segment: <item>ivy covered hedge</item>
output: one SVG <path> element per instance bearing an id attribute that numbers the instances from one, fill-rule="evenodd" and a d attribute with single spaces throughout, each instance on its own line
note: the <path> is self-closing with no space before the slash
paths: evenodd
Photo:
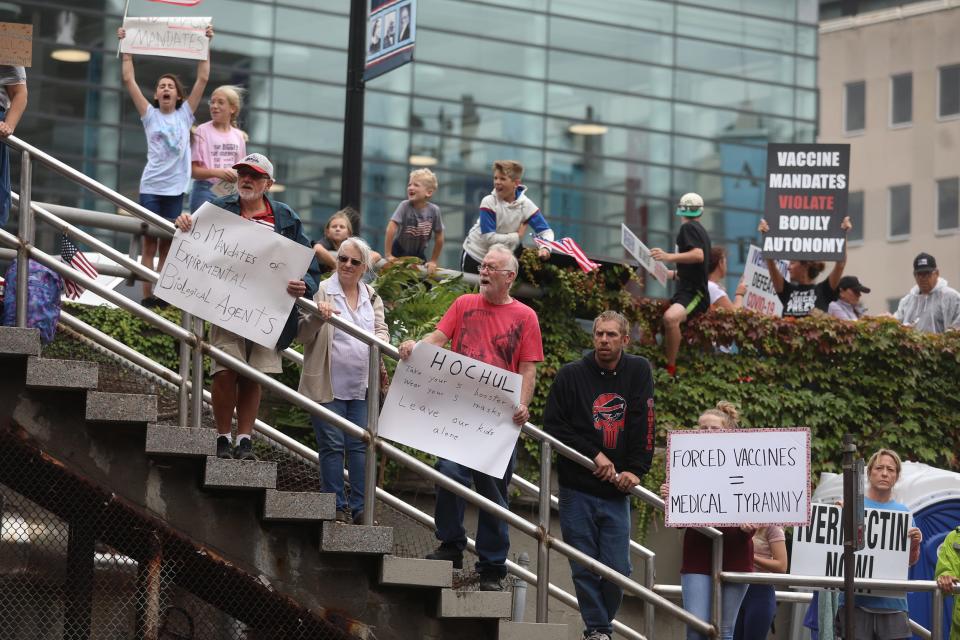
<path id="1" fill-rule="evenodd" d="M 814 473 L 839 470 L 842 434 L 854 433 L 863 453 L 882 446 L 895 448 L 904 458 L 960 471 L 960 332 L 937 336 L 905 329 L 892 319 L 877 318 L 849 324 L 826 317 L 784 320 L 747 313 L 714 312 L 692 321 L 684 328 L 684 342 L 678 362 L 679 379 L 671 380 L 666 374 L 657 334 L 666 301 L 631 297 L 626 286 L 638 286 L 627 269 L 613 266 L 591 274 L 542 263 L 531 250 L 523 255 L 521 279 L 542 289 L 543 296 L 527 301 L 539 314 L 546 358 L 538 370 L 537 390 L 531 409 L 533 422 L 539 424 L 549 387 L 556 372 L 565 363 L 578 358 L 591 344 L 590 335 L 578 318 L 590 320 L 606 308 L 623 311 L 640 333 L 629 349 L 648 358 L 655 367 L 658 445 L 664 445 L 666 430 L 693 426 L 700 412 L 720 400 L 732 401 L 741 408 L 744 426 L 765 427 L 807 426 L 812 430 Z M 400 267 L 386 270 L 375 284 L 386 305 L 393 343 L 429 332 L 456 296 L 469 289 L 461 280 L 424 284 L 414 271 Z M 172 341 L 122 311 L 72 306 L 70 312 L 168 366 L 176 369 L 177 351 Z M 313 437 L 306 414 L 279 404 L 267 405 L 265 419 L 308 442 Z M 527 442 L 526 477 L 536 474 L 537 447 Z M 658 488 L 664 473 L 660 459 L 643 484 Z M 299 372 L 288 363 L 281 379 L 295 387 Z M 736 354 L 720 353 L 717 347 L 735 347 Z M 168 309 L 163 313 L 175 322 L 179 313 Z"/>

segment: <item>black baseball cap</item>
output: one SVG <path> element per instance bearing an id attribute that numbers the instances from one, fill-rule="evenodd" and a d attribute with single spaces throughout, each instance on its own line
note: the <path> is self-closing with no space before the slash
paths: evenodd
<path id="1" fill-rule="evenodd" d="M 871 290 L 860 283 L 859 279 L 855 276 L 845 276 L 840 279 L 838 286 L 838 290 L 851 289 L 857 290 L 861 293 L 870 293 Z"/>
<path id="2" fill-rule="evenodd" d="M 920 253 L 915 258 L 913 262 L 913 269 L 914 273 L 926 273 L 931 272 L 937 269 L 937 264 L 935 258 L 931 255 L 927 253 Z"/>

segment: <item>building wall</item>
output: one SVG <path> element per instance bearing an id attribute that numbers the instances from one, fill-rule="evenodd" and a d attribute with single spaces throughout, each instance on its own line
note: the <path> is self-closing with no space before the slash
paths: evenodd
<path id="1" fill-rule="evenodd" d="M 921 250 L 936 256 L 942 276 L 954 286 L 960 285 L 960 236 L 957 231 L 936 231 L 937 179 L 960 176 L 960 117 L 938 118 L 938 79 L 940 66 L 960 64 L 960 2 L 917 3 L 897 9 L 869 12 L 821 23 L 819 72 L 821 112 L 819 141 L 851 144 L 850 191 L 864 191 L 863 242 L 851 242 L 846 273 L 858 276 L 873 291 L 863 299 L 873 314 L 888 310 L 888 302 L 901 298 L 913 285 L 912 260 Z M 911 231 L 907 237 L 889 238 L 889 186 L 911 184 Z M 891 75 L 909 73 L 913 76 L 913 116 L 911 124 L 891 126 Z M 860 134 L 844 132 L 844 84 L 866 81 L 866 126 Z"/>
<path id="2" fill-rule="evenodd" d="M 367 83 L 365 115 L 363 233 L 377 248 L 387 219 L 404 195 L 411 153 L 434 155 L 440 186 L 434 199 L 442 208 L 448 235 L 444 263 L 457 264 L 461 238 L 476 218 L 479 199 L 491 190 L 491 161 L 511 157 L 526 164 L 529 192 L 561 236 L 573 236 L 593 255 L 621 258 L 620 225 L 624 221 L 651 246 L 671 247 L 678 222 L 672 212 L 680 195 L 693 189 L 704 194 L 713 242 L 730 247 L 733 285 L 762 206 L 762 175 L 766 142 L 812 142 L 816 116 L 816 0 L 717 0 L 710 3 L 668 0 L 418 0 L 415 62 Z M 129 15 L 213 15 L 215 29 L 210 88 L 230 81 L 250 88 L 241 124 L 250 134 L 249 148 L 269 154 L 285 191 L 278 196 L 299 210 L 315 237 L 339 200 L 348 3 L 343 0 L 219 0 L 188 9 L 142 0 L 130 0 Z M 29 1 L 0 4 L 0 20 L 33 22 L 37 39 L 33 66 L 29 72 L 31 107 L 19 131 L 22 137 L 134 197 L 145 151 L 142 129 L 121 83 L 115 33 L 123 12 L 124 0 Z M 75 44 L 93 54 L 89 63 L 73 64 L 51 60 L 66 9 L 76 15 Z M 65 204 L 105 207 L 68 184 L 40 174 L 33 197 Z M 137 59 L 138 80 L 146 90 L 162 71 L 174 70 L 192 82 L 194 65 L 167 58 Z M 606 134 L 590 137 L 570 133 L 569 127 L 588 118 L 607 127 Z M 197 119 L 208 119 L 205 103 Z"/>

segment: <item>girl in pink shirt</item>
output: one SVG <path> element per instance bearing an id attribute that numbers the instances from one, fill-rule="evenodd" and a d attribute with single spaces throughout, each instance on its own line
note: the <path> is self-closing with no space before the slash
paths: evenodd
<path id="1" fill-rule="evenodd" d="M 214 90 L 209 101 L 211 120 L 198 126 L 193 133 L 191 146 L 192 158 L 191 174 L 194 181 L 190 199 L 190 212 L 195 211 L 204 203 L 236 191 L 237 173 L 232 167 L 246 156 L 246 146 L 247 135 L 237 127 L 239 114 L 242 107 L 242 88 L 230 85 L 223 85 Z"/>

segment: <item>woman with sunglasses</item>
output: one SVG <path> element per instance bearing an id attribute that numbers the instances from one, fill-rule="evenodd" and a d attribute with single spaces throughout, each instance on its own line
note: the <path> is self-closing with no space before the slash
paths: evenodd
<path id="1" fill-rule="evenodd" d="M 369 369 L 369 346 L 326 322 L 333 314 L 383 340 L 389 341 L 382 300 L 371 287 L 361 280 L 371 263 L 371 250 L 367 243 L 357 237 L 348 237 L 339 244 L 335 273 L 320 285 L 314 298 L 320 315 L 301 313 L 298 338 L 304 344 L 304 364 L 298 391 L 361 428 L 367 423 L 367 413 Z M 362 440 L 350 436 L 316 416 L 312 416 L 320 462 L 322 491 L 336 494 L 336 521 L 346 523 L 362 521 L 365 488 L 364 484 L 365 446 Z M 345 458 L 351 481 L 349 503 L 344 492 L 343 467 Z"/>

